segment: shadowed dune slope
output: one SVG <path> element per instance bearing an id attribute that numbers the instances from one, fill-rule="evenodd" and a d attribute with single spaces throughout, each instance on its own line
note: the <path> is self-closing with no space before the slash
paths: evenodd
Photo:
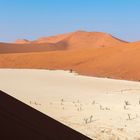
<path id="1" fill-rule="evenodd" d="M 1 132 L 0 139 L 3 140 L 7 140 L 11 139 L 15 140 L 17 139 L 24 140 L 28 139 L 33 140 L 91 140 L 91 139 L 66 126 L 38 111 L 32 108 L 16 99 L 12 97 L 1 91 L 0 92 L 0 116 Z"/>

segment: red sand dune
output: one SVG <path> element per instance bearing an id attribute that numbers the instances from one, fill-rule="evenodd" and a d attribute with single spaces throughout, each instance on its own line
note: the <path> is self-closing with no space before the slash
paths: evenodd
<path id="1" fill-rule="evenodd" d="M 53 69 L 65 69 L 63 70 L 72 69 L 81 74 L 93 76 L 103 77 L 107 77 L 121 79 L 136 80 L 140 80 L 140 52 L 140 42 L 129 43 L 118 39 L 110 35 L 105 33 L 95 32 L 81 32 L 79 31 L 62 36 L 62 39 L 58 38 L 58 42 L 56 41 L 58 37 L 52 37 L 51 43 L 53 42 L 53 38 L 55 43 L 52 43 L 52 47 L 56 51 L 52 51 L 50 48 L 46 50 L 42 50 L 42 52 L 34 52 L 34 48 L 38 47 L 39 49 L 42 44 L 43 43 L 31 42 L 27 46 L 23 46 L 26 44 L 13 44 L 12 43 L 13 47 L 17 47 L 16 45 L 20 48 L 30 46 L 32 52 L 28 53 L 22 49 L 21 53 L 13 53 L 11 48 L 11 54 L 8 54 L 9 48 L 5 54 L 0 54 L 0 68 L 30 68 Z M 3 44 L 0 47 L 5 48 Z M 47 42 L 46 48 L 49 46 Z M 12 46 L 8 46 L 10 47 L 12 48 Z"/>

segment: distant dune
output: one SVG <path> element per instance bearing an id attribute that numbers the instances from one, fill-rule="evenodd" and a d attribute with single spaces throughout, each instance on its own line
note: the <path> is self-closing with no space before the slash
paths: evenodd
<path id="1" fill-rule="evenodd" d="M 8 43 L 0 43 L 0 68 L 29 68 L 50 69 L 72 69 L 80 74 L 93 76 L 104 77 L 132 80 L 140 80 L 140 50 L 140 41 L 131 43 L 123 41 L 110 35 L 110 34 L 98 32 L 90 32 L 79 31 L 75 32 L 62 35 L 59 35 L 51 37 L 44 37 L 33 41 L 29 41 L 25 42 L 6 44 Z"/>
<path id="2" fill-rule="evenodd" d="M 14 42 L 17 44 L 23 44 L 30 43 L 30 41 L 26 39 L 19 39 Z"/>

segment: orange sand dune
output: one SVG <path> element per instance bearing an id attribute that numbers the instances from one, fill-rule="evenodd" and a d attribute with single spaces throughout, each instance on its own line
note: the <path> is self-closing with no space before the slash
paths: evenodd
<path id="1" fill-rule="evenodd" d="M 69 49 L 73 48 L 73 49 L 85 47 L 87 48 L 88 47 L 95 47 L 116 46 L 126 44 L 127 42 L 121 40 L 114 37 L 109 34 L 100 32 L 88 32 L 82 31 L 78 31 L 76 32 L 75 32 L 64 34 L 59 35 L 50 37 L 43 37 L 31 42 L 32 43 L 45 43 L 43 42 L 52 43 L 56 43 L 61 45 L 62 44 L 69 48 Z"/>
<path id="2" fill-rule="evenodd" d="M 66 37 L 62 38 L 62 40 L 54 43 L 53 44 L 43 43 L 17 44 L 2 44 L 0 47 L 0 53 L 8 52 L 15 52 L 11 54 L 0 54 L 0 68 L 31 68 L 52 69 L 66 69 L 64 70 L 72 69 L 77 72 L 81 74 L 93 76 L 103 77 L 107 77 L 121 79 L 136 80 L 140 80 L 140 51 L 140 42 L 129 43 L 115 38 L 110 35 L 105 33 L 95 32 L 77 32 L 71 33 Z M 43 49 L 41 51 L 41 45 Z M 54 49 L 56 51 L 50 51 Z M 25 53 L 29 51 L 31 53 Z M 22 52 L 20 54 L 17 52 Z"/>
<path id="3" fill-rule="evenodd" d="M 19 53 L 32 52 L 36 52 L 57 50 L 76 49 L 81 49 L 81 48 L 85 49 L 91 47 L 103 47 L 122 46 L 128 44 L 130 44 L 129 43 L 116 38 L 110 35 L 110 34 L 98 32 L 90 32 L 78 31 L 76 32 L 68 33 L 50 37 L 44 37 L 33 41 L 29 41 L 25 39 L 21 40 L 18 40 L 14 43 L 0 43 L 0 53 Z"/>
<path id="4" fill-rule="evenodd" d="M 102 48 L 94 48 L 74 50 L 61 51 L 47 52 L 30 53 L 12 54 L 1 54 L 0 57 L 0 67 L 7 68 L 31 68 L 52 69 L 72 69 L 77 72 L 81 74 L 93 76 L 106 77 L 122 79 L 135 80 L 140 80 L 140 54 L 140 48 L 135 50 L 133 47 L 112 47 L 104 48 L 106 47 Z"/>
<path id="5" fill-rule="evenodd" d="M 63 44 L 61 43 L 66 44 L 69 49 L 83 48 L 85 49 L 91 47 L 107 47 L 118 46 L 128 44 L 128 42 L 123 41 L 110 35 L 110 34 L 99 32 L 89 32 L 79 31 L 72 33 L 72 34 L 63 40 L 57 43 Z"/>

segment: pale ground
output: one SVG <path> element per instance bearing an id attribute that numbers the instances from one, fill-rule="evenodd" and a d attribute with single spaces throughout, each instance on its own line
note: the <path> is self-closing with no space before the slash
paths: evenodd
<path id="1" fill-rule="evenodd" d="M 40 70 L 26 70 L 22 69 L 18 70 L 4 69 L 0 69 L 0 89 L 4 91 L 46 114 L 63 123 L 84 134 L 96 140 L 140 140 L 140 82 L 135 82 L 119 80 L 115 80 L 104 78 L 96 78 L 92 77 L 80 76 L 74 73 L 69 73 L 68 71 L 64 71 L 56 70 L 58 71 Z"/>

